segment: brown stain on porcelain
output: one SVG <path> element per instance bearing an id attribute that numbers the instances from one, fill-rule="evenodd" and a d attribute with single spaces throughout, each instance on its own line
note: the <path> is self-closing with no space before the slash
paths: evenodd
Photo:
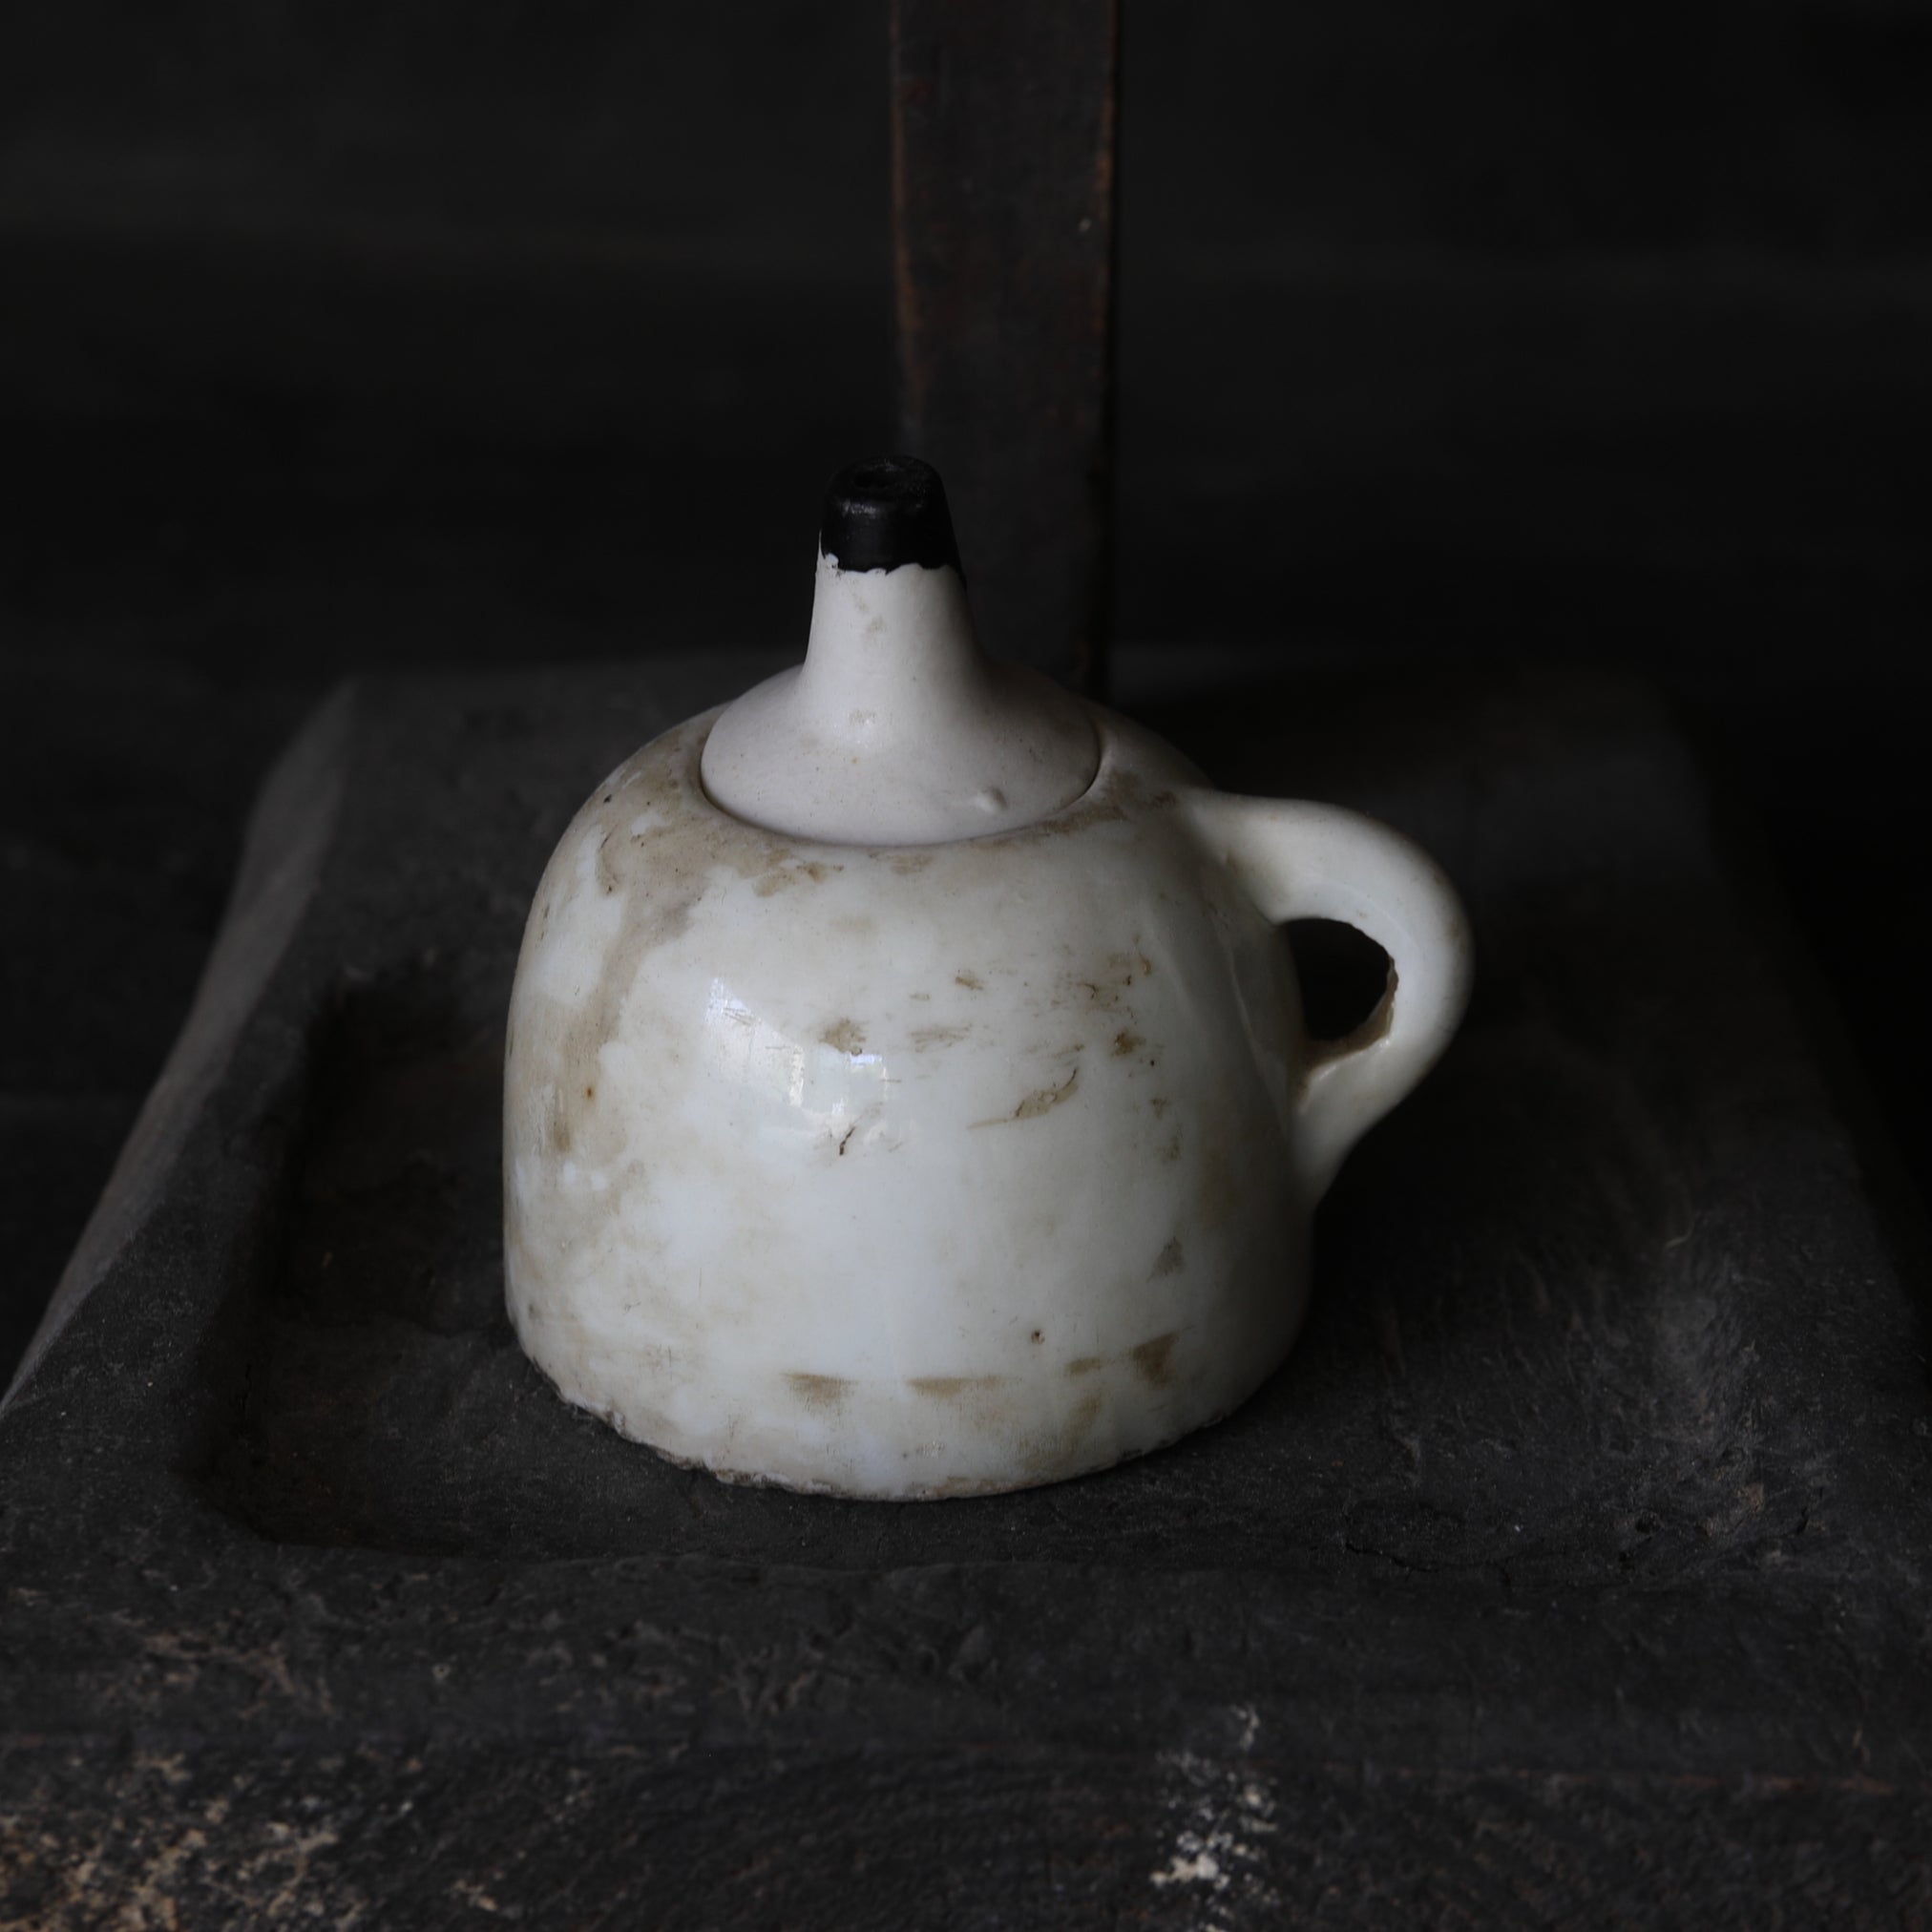
<path id="1" fill-rule="evenodd" d="M 865 1040 L 863 1032 L 856 1022 L 848 1018 L 839 1019 L 822 1032 L 820 1037 L 822 1043 L 850 1058 L 858 1056 L 864 1051 Z"/>
<path id="2" fill-rule="evenodd" d="M 1097 1421 L 1105 1403 L 1105 1391 L 1096 1386 L 1082 1395 L 1056 1428 L 1021 1444 L 1020 1460 L 1022 1470 L 1034 1480 L 1049 1480 L 1064 1472 Z"/>
<path id="3" fill-rule="evenodd" d="M 1077 1065 L 1064 1081 L 1056 1085 L 1038 1089 L 1023 1097 L 1008 1118 L 1012 1121 L 1023 1121 L 1041 1117 L 1072 1096 L 1078 1084 L 1080 1070 Z M 1004 1124 L 997 1121 L 973 1124 L 976 1126 Z"/>
<path id="4" fill-rule="evenodd" d="M 923 1051 L 937 1047 L 954 1044 L 966 1038 L 972 1028 L 962 1025 L 939 1025 L 914 1029 L 910 1036 L 910 1043 L 915 1051 Z"/>
<path id="5" fill-rule="evenodd" d="M 755 881 L 753 890 L 757 896 L 768 897 L 802 881 L 822 885 L 832 874 L 844 871 L 844 866 L 813 860 L 792 861 L 788 854 L 781 850 L 774 858 L 772 868 Z"/>
<path id="6" fill-rule="evenodd" d="M 997 1375 L 967 1376 L 928 1376 L 908 1378 L 908 1386 L 922 1395 L 945 1401 L 956 1401 L 976 1393 L 995 1388 L 1004 1383 L 1009 1378 Z"/>
<path id="7" fill-rule="evenodd" d="M 1061 982 L 1061 997 L 1067 1003 L 1107 1013 L 1121 1012 L 1124 996 L 1134 985 L 1137 957 L 1121 953 L 1107 955 L 1102 963 L 1065 975 Z"/>
<path id="8" fill-rule="evenodd" d="M 1170 1387 L 1174 1378 L 1170 1358 L 1178 1337 L 1178 1332 L 1170 1332 L 1142 1343 L 1129 1351 L 1129 1358 L 1142 1378 L 1155 1389 Z"/>
<path id="9" fill-rule="evenodd" d="M 1165 1245 L 1155 1262 L 1148 1278 L 1155 1280 L 1180 1273 L 1185 1266 L 1184 1249 L 1180 1239 L 1177 1235 Z"/>
<path id="10" fill-rule="evenodd" d="M 850 1378 L 801 1372 L 788 1372 L 786 1381 L 807 1409 L 819 1414 L 835 1414 L 842 1408 L 853 1386 Z"/>
<path id="11" fill-rule="evenodd" d="M 601 1047 L 618 1036 L 620 1016 L 638 966 L 650 953 L 684 935 L 717 868 L 754 883 L 783 869 L 792 853 L 769 833 L 717 813 L 708 804 L 679 749 L 659 745 L 632 757 L 584 807 L 557 849 L 544 908 L 562 915 L 586 886 L 620 902 L 618 928 L 605 948 L 605 958 L 623 961 L 631 972 L 601 974 L 592 994 L 569 1005 L 548 997 L 521 1000 L 509 1052 L 549 1069 L 556 1084 L 538 1140 L 593 1166 L 607 1166 L 622 1153 L 622 1124 L 592 1114 Z M 589 881 L 558 861 L 582 850 L 595 837 Z M 545 916 L 525 950 L 546 943 L 553 921 Z M 640 818 L 656 821 L 632 830 Z"/>

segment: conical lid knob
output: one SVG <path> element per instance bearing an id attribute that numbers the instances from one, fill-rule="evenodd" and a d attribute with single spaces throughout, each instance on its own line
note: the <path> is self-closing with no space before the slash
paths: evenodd
<path id="1" fill-rule="evenodd" d="M 740 817 L 792 836 L 864 845 L 930 844 L 1007 830 L 1035 822 L 1077 799 L 1092 782 L 1100 753 L 1091 717 L 1083 703 L 1029 670 L 992 662 L 977 647 L 944 486 L 934 468 L 912 456 L 887 456 L 850 465 L 831 479 L 821 520 L 814 608 L 805 663 L 747 692 L 718 718 L 703 754 L 703 779 L 714 803 Z"/>

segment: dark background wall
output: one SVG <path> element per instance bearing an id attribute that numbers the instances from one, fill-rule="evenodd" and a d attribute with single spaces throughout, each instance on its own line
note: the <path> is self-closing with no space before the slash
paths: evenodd
<path id="1" fill-rule="evenodd" d="M 304 707 L 335 678 L 367 667 L 526 662 L 802 637 L 816 490 L 840 460 L 890 442 L 884 7 L 609 5 L 71 0 L 0 14 L 0 662 L 5 1024 L 0 1037 L 0 1357 L 26 1334 L 178 1022 L 219 912 L 250 788 Z M 1301 7 L 1127 4 L 1121 273 L 1119 632 L 1176 649 L 1230 641 L 1293 665 L 1338 651 L 1395 675 L 1412 656 L 1591 658 L 1633 664 L 1663 683 L 1763 830 L 1899 1139 L 1915 1164 L 1932 1150 L 1921 1097 L 1932 1059 L 1898 950 L 1929 853 L 1916 768 L 1926 718 L 1928 342 L 1932 304 L 1932 6 L 1919 0 L 1445 9 L 1418 0 Z"/>

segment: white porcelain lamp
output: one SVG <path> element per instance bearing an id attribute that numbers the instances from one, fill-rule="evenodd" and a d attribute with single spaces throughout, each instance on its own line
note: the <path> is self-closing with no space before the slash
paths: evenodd
<path id="1" fill-rule="evenodd" d="M 867 1498 L 930 1498 L 1010 1489 L 1102 1469 L 1228 1414 L 1281 1361 L 1306 1309 L 1310 1214 L 1349 1146 L 1417 1082 L 1449 1040 L 1467 998 L 1470 942 L 1454 892 L 1426 855 L 1385 827 L 1331 806 L 1224 796 L 1166 745 L 1124 719 L 978 652 L 942 488 L 927 465 L 897 457 L 849 468 L 829 492 L 806 662 L 645 746 L 599 786 L 565 833 L 536 894 L 512 997 L 504 1103 L 508 1306 L 523 1347 L 567 1397 L 663 1454 L 730 1478 Z M 1311 1045 L 1280 922 L 1296 916 L 1348 920 L 1392 956 L 1390 991 L 1375 1019 L 1339 1050 Z"/>

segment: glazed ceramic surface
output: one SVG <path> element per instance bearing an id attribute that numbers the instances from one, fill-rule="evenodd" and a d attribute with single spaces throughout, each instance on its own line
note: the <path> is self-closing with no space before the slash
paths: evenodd
<path id="1" fill-rule="evenodd" d="M 1178 754 L 1118 716 L 1056 692 L 1056 709 L 1013 756 L 1015 734 L 998 722 L 1015 687 L 978 679 L 954 567 L 912 562 L 860 573 L 822 557 L 811 653 L 805 671 L 659 738 L 624 764 L 591 797 L 560 842 L 534 902 L 510 1012 L 505 1124 L 508 1302 L 522 1345 L 568 1397 L 630 1436 L 721 1475 L 863 1497 L 925 1498 L 1005 1489 L 1087 1472 L 1156 1447 L 1231 1410 L 1280 1362 L 1308 1300 L 1309 1217 L 1347 1147 L 1415 1083 L 1454 1030 L 1467 984 L 1468 943 L 1454 895 L 1431 862 L 1397 835 L 1354 813 L 1215 793 Z M 1360 925 L 1392 954 L 1392 988 L 1375 1020 L 1342 1048 L 1316 1055 L 1305 1032 L 1281 921 L 1292 915 Z M 748 790 L 758 818 L 792 809 L 810 836 L 726 808 L 713 793 Z M 1014 796 L 1057 791 L 1065 802 L 1007 824 Z M 867 731 L 896 705 L 878 783 Z M 865 651 L 896 635 L 903 649 L 852 683 Z M 907 751 L 924 728 L 945 747 L 927 765 Z M 720 760 L 710 747 L 723 732 L 760 755 Z M 895 814 L 920 836 L 889 842 L 876 835 Z M 920 715 L 920 686 L 956 691 Z"/>

